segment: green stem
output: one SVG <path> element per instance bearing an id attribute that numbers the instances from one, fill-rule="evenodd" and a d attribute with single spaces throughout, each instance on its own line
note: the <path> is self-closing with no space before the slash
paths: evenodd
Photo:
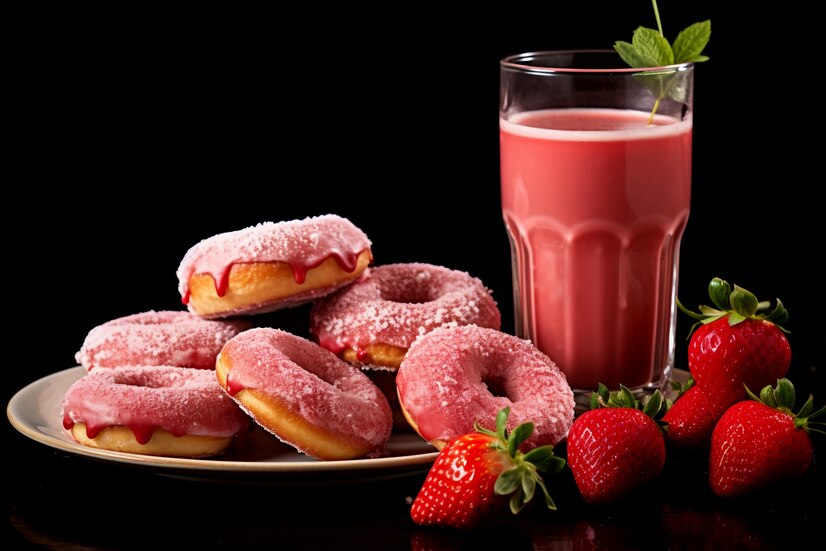
<path id="1" fill-rule="evenodd" d="M 648 125 L 651 125 L 653 121 L 655 115 L 658 109 L 662 96 L 660 96 L 656 98 L 656 99 L 648 120 Z"/>
<path id="2" fill-rule="evenodd" d="M 653 7 L 658 30 L 661 36 L 664 36 L 660 17 L 656 0 L 652 0 L 652 3 Z"/>

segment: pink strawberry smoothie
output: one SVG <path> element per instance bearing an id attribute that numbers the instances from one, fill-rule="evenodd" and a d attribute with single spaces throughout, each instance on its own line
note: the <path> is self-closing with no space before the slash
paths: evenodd
<path id="1" fill-rule="evenodd" d="M 621 383 L 631 389 L 663 383 L 673 365 L 675 304 L 680 240 L 687 222 L 690 207 L 692 123 L 657 115 L 649 126 L 647 112 L 610 109 L 561 109 L 525 112 L 500 121 L 501 181 L 503 215 L 512 246 L 518 335 L 529 338 L 561 367 L 573 389 L 593 390 L 601 382 L 613 389 Z"/>

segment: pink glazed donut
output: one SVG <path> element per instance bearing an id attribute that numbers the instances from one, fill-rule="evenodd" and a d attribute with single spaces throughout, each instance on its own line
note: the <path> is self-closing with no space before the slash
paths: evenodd
<path id="1" fill-rule="evenodd" d="M 73 383 L 64 396 L 62 413 L 64 426 L 78 443 L 91 447 L 122 452 L 160 456 L 183 457 L 205 457 L 221 453 L 231 444 L 233 436 L 250 423 L 249 419 L 219 387 L 212 371 L 171 366 L 135 366 L 116 369 L 97 369 Z"/>
<path id="2" fill-rule="evenodd" d="M 205 318 L 221 318 L 239 314 L 264 313 L 305 303 L 326 295 L 356 280 L 372 261 L 371 243 L 365 234 L 347 219 L 333 214 L 298 220 L 264 223 L 240 230 L 212 236 L 191 247 L 182 260 L 177 272 L 182 300 L 190 310 Z"/>
<path id="3" fill-rule="evenodd" d="M 347 288 L 316 303 L 311 312 L 311 331 L 321 345 L 354 364 L 394 370 L 398 368 L 407 350 L 417 337 L 440 327 L 474 324 L 495 329 L 500 329 L 500 312 L 489 291 L 480 280 L 467 273 L 429 264 L 412 263 L 385 265 L 371 269 L 366 277 Z"/>
<path id="4" fill-rule="evenodd" d="M 508 405 L 512 409 L 507 423 L 509 431 L 524 422 L 534 422 L 535 432 L 523 445 L 524 450 L 547 444 L 555 445 L 567 435 L 574 419 L 574 395 L 564 376 L 552 360 L 529 342 L 496 330 L 474 326 L 437 329 L 417 339 L 406 355 L 397 374 L 397 389 L 402 410 L 414 430 L 440 450 L 453 438 L 474 431 L 474 421 L 494 431 L 497 412 Z"/>
<path id="5" fill-rule="evenodd" d="M 247 320 L 217 321 L 205 320 L 187 311 L 149 311 L 112 320 L 92 329 L 87 336 L 81 348 L 75 355 L 76 361 L 88 370 L 96 367 L 109 368 L 145 365 L 162 365 L 208 369 L 214 369 L 216 357 L 225 343 L 235 335 L 251 326 Z"/>
<path id="6" fill-rule="evenodd" d="M 392 415 L 386 397 L 362 372 L 311 341 L 277 329 L 260 328 L 243 332 L 228 342 L 218 357 L 216 371 L 219 384 L 258 424 L 281 440 L 307 455 L 324 460 L 349 459 L 378 454 L 391 435 Z"/>

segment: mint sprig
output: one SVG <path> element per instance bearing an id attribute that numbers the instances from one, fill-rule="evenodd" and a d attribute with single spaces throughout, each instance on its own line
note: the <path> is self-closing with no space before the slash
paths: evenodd
<path id="1" fill-rule="evenodd" d="M 709 41 L 711 33 L 711 25 L 710 20 L 694 23 L 679 33 L 674 41 L 673 46 L 665 37 L 663 31 L 656 0 L 652 0 L 657 26 L 657 30 L 641 26 L 634 31 L 631 42 L 619 41 L 615 42 L 614 49 L 629 66 L 636 68 L 647 68 L 660 67 L 677 64 L 705 62 L 710 58 L 701 53 Z M 678 101 L 684 101 L 687 94 L 686 84 L 677 72 L 650 71 L 638 75 L 642 83 L 652 90 L 656 99 L 647 123 L 651 124 L 662 99 L 668 96 Z"/>

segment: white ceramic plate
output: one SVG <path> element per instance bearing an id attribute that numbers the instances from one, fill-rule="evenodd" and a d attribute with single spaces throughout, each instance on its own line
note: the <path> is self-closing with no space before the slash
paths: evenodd
<path id="1" fill-rule="evenodd" d="M 219 457 L 207 459 L 188 459 L 140 455 L 96 449 L 77 444 L 63 427 L 60 413 L 63 396 L 71 384 L 86 373 L 83 367 L 75 367 L 49 375 L 30 384 L 16 393 L 8 403 L 7 414 L 12 425 L 23 434 L 36 441 L 62 451 L 94 459 L 151 469 L 163 475 L 201 480 L 243 482 L 268 482 L 291 485 L 322 484 L 343 484 L 367 481 L 377 481 L 422 473 L 428 470 L 439 453 L 416 434 L 394 434 L 386 446 L 388 455 L 382 458 L 335 461 L 318 461 L 299 453 L 261 429 L 255 428 L 243 436 L 243 445 Z M 688 372 L 676 369 L 671 376 L 682 383 L 687 379 Z"/>
<path id="2" fill-rule="evenodd" d="M 319 461 L 308 457 L 283 444 L 262 429 L 254 429 L 244 436 L 244 445 L 219 457 L 207 459 L 186 459 L 150 456 L 95 449 L 77 444 L 62 426 L 61 408 L 63 397 L 70 385 L 85 374 L 84 368 L 76 367 L 49 375 L 26 386 L 13 396 L 7 407 L 8 418 L 16 429 L 33 440 L 62 451 L 95 459 L 153 469 L 162 474 L 184 478 L 248 480 L 258 481 L 265 479 L 276 482 L 302 484 L 315 482 L 330 483 L 347 483 L 368 480 L 381 480 L 428 471 L 439 452 L 415 434 L 392 435 L 387 445 L 388 456 L 380 458 L 333 461 Z"/>

